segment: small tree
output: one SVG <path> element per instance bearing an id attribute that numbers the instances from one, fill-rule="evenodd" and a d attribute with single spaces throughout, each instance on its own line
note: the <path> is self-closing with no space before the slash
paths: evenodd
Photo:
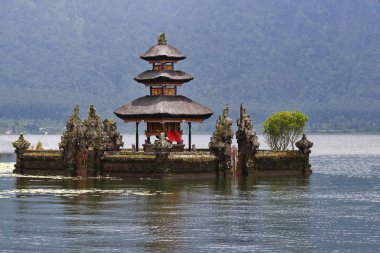
<path id="1" fill-rule="evenodd" d="M 39 150 L 37 151 L 43 150 L 43 145 L 41 141 L 38 141 L 35 147 L 35 150 Z"/>
<path id="2" fill-rule="evenodd" d="M 291 144 L 293 151 L 294 149 L 294 143 L 300 136 L 303 132 L 308 117 L 299 111 L 295 110 L 296 111 L 291 111 L 277 112 L 272 114 L 272 116 L 266 119 L 263 124 L 263 133 L 265 137 L 266 141 L 273 150 L 284 150 Z"/>

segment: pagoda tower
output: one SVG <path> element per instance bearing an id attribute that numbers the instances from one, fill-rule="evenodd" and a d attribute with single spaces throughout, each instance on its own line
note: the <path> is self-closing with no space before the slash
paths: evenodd
<path id="1" fill-rule="evenodd" d="M 116 109 L 114 113 L 126 123 L 135 122 L 136 126 L 136 148 L 139 149 L 138 136 L 138 129 L 139 123 L 144 122 L 146 123 L 144 151 L 148 151 L 153 149 L 153 145 L 150 140 L 151 136 L 159 137 L 162 132 L 172 144 L 175 151 L 184 151 L 184 146 L 182 136 L 181 124 L 188 123 L 189 133 L 189 151 L 191 148 L 191 124 L 194 122 L 202 122 L 210 117 L 213 113 L 210 109 L 182 95 L 178 95 L 177 90 L 183 84 L 193 80 L 192 76 L 180 70 L 174 70 L 174 64 L 187 57 L 173 46 L 167 44 L 165 33 L 161 33 L 158 38 L 158 43 L 139 57 L 153 65 L 152 69 L 143 72 L 133 79 L 149 88 L 149 95 L 138 98 Z"/>

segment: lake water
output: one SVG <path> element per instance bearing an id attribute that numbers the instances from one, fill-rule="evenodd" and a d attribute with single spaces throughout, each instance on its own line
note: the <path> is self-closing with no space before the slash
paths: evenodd
<path id="1" fill-rule="evenodd" d="M 310 135 L 309 139 L 314 142 L 311 159 L 313 174 L 307 177 L 260 177 L 189 180 L 157 180 L 141 179 L 93 178 L 85 180 L 57 177 L 31 177 L 12 174 L 14 155 L 0 155 L 0 252 L 85 252 L 89 251 L 108 252 L 314 252 L 379 252 L 380 244 L 380 135 Z M 55 148 L 59 140 L 59 136 L 26 136 L 33 144 L 39 140 L 47 147 Z M 0 152 L 12 152 L 11 141 L 15 140 L 15 136 L 0 136 Z M 195 134 L 193 141 L 198 147 L 207 146 L 209 136 Z M 126 136 L 127 147 L 133 142 L 133 136 Z M 261 135 L 259 141 L 264 142 Z"/>

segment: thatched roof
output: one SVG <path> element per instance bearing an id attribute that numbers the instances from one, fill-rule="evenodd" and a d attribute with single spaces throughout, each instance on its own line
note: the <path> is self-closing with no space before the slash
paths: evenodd
<path id="1" fill-rule="evenodd" d="M 130 119 L 145 119 L 158 118 L 181 119 L 190 119 L 203 120 L 209 118 L 213 113 L 210 109 L 184 96 L 168 96 L 162 95 L 160 96 L 147 96 L 141 97 L 129 103 L 122 106 L 115 111 L 116 116 L 125 120 Z"/>
<path id="2" fill-rule="evenodd" d="M 147 52 L 140 56 L 140 58 L 141 58 L 148 61 L 157 60 L 172 60 L 177 61 L 185 59 L 186 57 L 184 54 L 174 47 L 170 45 L 166 44 L 157 44 L 149 49 Z"/>
<path id="3" fill-rule="evenodd" d="M 193 78 L 192 76 L 182 71 L 176 70 L 177 71 L 169 70 L 163 70 L 157 71 L 151 70 L 147 70 L 134 78 L 137 82 L 141 83 L 145 83 L 150 81 L 163 82 L 178 82 L 183 83 L 191 81 Z"/>

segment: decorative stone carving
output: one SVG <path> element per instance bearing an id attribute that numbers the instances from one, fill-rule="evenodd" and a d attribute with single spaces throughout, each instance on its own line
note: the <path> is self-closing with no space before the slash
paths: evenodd
<path id="1" fill-rule="evenodd" d="M 311 153 L 311 150 L 310 150 L 313 145 L 313 142 L 311 142 L 306 138 L 306 134 L 303 134 L 302 139 L 296 142 L 295 144 L 299 151 L 305 154 L 307 154 Z"/>
<path id="2" fill-rule="evenodd" d="M 232 121 L 230 117 L 229 116 L 229 106 L 227 105 L 226 104 L 222 113 L 219 117 L 216 123 L 216 128 L 212 135 L 210 139 L 209 145 L 210 151 L 211 151 L 215 153 L 224 153 L 229 154 L 230 148 L 231 150 L 231 145 L 233 136 L 232 125 Z"/>
<path id="3" fill-rule="evenodd" d="M 166 34 L 164 33 L 160 33 L 158 36 L 158 44 L 161 44 L 166 45 L 167 43 Z"/>
<path id="4" fill-rule="evenodd" d="M 258 138 L 253 128 L 253 123 L 250 117 L 247 113 L 245 107 L 244 109 L 243 104 L 241 104 L 240 109 L 240 117 L 237 121 L 238 131 L 237 129 L 236 135 L 238 146 L 239 167 L 243 175 L 248 175 L 248 168 L 253 168 L 253 162 L 254 156 L 257 152 L 259 145 Z"/>
<path id="5" fill-rule="evenodd" d="M 114 151 L 118 151 L 121 149 L 119 148 L 123 146 L 122 136 L 117 130 L 116 122 L 112 119 L 107 119 L 103 121 L 104 130 L 107 134 L 108 138 L 107 150 Z"/>
<path id="6" fill-rule="evenodd" d="M 109 140 L 108 136 L 105 130 L 101 119 L 96 113 L 95 107 L 92 104 L 89 109 L 88 116 L 83 122 L 83 138 L 80 144 L 82 148 L 83 144 L 87 149 L 91 148 L 94 150 L 106 150 Z"/>
<path id="7" fill-rule="evenodd" d="M 76 105 L 72 114 L 66 124 L 66 129 L 61 137 L 61 141 L 59 144 L 59 148 L 64 150 L 64 163 L 65 167 L 70 171 L 76 169 L 76 160 L 80 147 L 80 142 L 82 138 L 82 122 L 80 118 L 79 111 L 79 107 L 80 106 Z"/>
<path id="8" fill-rule="evenodd" d="M 23 151 L 27 150 L 30 146 L 31 144 L 27 141 L 25 140 L 24 135 L 22 132 L 19 136 L 18 140 L 17 140 L 13 142 L 12 143 L 13 147 L 16 149 L 16 152 Z"/>
<path id="9" fill-rule="evenodd" d="M 172 147 L 172 143 L 167 140 L 164 132 L 161 132 L 158 140 L 155 141 L 154 146 L 155 151 L 158 152 L 169 151 Z"/>
<path id="10" fill-rule="evenodd" d="M 222 113 L 219 117 L 216 123 L 216 128 L 212 135 L 210 139 L 209 146 L 210 151 L 216 155 L 219 159 L 219 166 L 223 171 L 230 166 L 231 145 L 233 136 L 232 125 L 232 120 L 229 116 L 229 106 L 226 104 Z"/>
<path id="11" fill-rule="evenodd" d="M 93 105 L 90 106 L 87 119 L 83 121 L 80 118 L 78 104 L 74 109 L 73 113 L 67 122 L 66 129 L 61 138 L 61 142 L 58 147 L 64 151 L 64 164 L 68 175 L 86 175 L 86 171 L 96 170 L 100 163 L 100 159 L 102 152 L 108 148 L 115 150 L 118 150 L 123 143 L 120 133 L 117 132 L 116 123 L 110 120 L 106 120 L 106 126 L 104 126 L 100 117 L 96 115 L 96 111 Z"/>
<path id="12" fill-rule="evenodd" d="M 167 168 L 167 164 L 169 153 L 172 147 L 172 143 L 167 140 L 164 132 L 161 132 L 158 141 L 157 139 L 154 143 L 155 161 L 155 171 L 164 172 L 166 173 L 170 171 L 170 170 L 171 169 Z"/>
<path id="13" fill-rule="evenodd" d="M 65 150 L 69 145 L 73 143 L 77 145 L 74 146 L 78 146 L 78 142 L 80 138 L 81 128 L 82 122 L 79 115 L 79 107 L 77 104 L 74 108 L 73 114 L 70 117 L 66 124 L 66 129 L 62 136 L 61 137 L 61 141 L 59 144 L 59 148 Z"/>
<path id="14" fill-rule="evenodd" d="M 23 134 L 21 133 L 19 136 L 18 140 L 15 141 L 11 143 L 15 149 L 16 157 L 16 161 L 15 168 L 13 172 L 16 173 L 22 173 L 22 161 L 21 157 L 24 152 L 29 148 L 31 144 L 27 141 L 25 139 Z"/>

